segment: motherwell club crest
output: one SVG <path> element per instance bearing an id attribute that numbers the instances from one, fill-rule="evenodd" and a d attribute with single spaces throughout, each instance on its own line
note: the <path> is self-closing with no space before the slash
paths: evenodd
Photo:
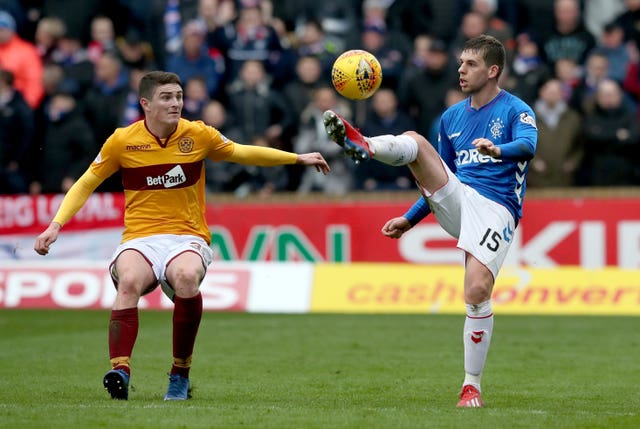
<path id="1" fill-rule="evenodd" d="M 184 137 L 179 140 L 178 145 L 180 152 L 185 153 L 189 153 L 193 150 L 194 144 L 194 140 L 190 137 Z"/>

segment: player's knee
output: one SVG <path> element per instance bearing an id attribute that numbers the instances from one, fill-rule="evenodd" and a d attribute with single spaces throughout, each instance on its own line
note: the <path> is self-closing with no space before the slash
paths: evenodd
<path id="1" fill-rule="evenodd" d="M 490 299 L 490 288 L 482 284 L 473 284 L 465 288 L 465 299 L 466 303 L 471 304 L 478 304 L 486 301 Z"/>
<path id="2" fill-rule="evenodd" d="M 183 268 L 178 268 L 172 272 L 170 278 L 167 279 L 175 290 L 177 295 L 184 298 L 195 296 L 198 292 L 200 283 L 202 279 L 202 273 L 196 270 L 192 270 Z"/>
<path id="3" fill-rule="evenodd" d="M 414 131 L 408 131 L 403 134 L 412 138 L 416 141 L 418 145 L 419 151 L 421 151 L 428 147 L 431 147 L 431 143 L 422 135 Z"/>

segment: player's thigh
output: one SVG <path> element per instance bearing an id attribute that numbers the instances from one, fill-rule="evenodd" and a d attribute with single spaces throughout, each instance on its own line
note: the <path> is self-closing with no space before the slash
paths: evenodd
<path id="1" fill-rule="evenodd" d="M 167 264 L 165 273 L 165 277 L 167 281 L 175 291 L 176 295 L 183 297 L 189 297 L 197 294 L 199 286 L 204 277 L 206 270 L 206 266 L 201 255 L 193 250 L 186 250 L 172 258 Z"/>
<path id="2" fill-rule="evenodd" d="M 114 262 L 111 274 L 118 289 L 123 288 L 136 291 L 141 296 L 146 290 L 151 290 L 157 286 L 157 280 L 149 261 L 140 251 L 132 249 L 126 249 L 119 254 Z"/>
<path id="3" fill-rule="evenodd" d="M 436 150 L 428 141 L 425 137 L 413 131 L 405 132 L 405 134 L 415 139 L 418 144 L 418 152 L 416 160 L 408 165 L 415 178 L 423 188 L 432 194 L 444 186 L 448 180 L 448 176 L 442 164 L 442 160 Z"/>

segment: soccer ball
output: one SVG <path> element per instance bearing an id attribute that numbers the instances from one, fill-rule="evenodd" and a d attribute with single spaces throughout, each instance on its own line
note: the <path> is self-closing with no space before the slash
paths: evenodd
<path id="1" fill-rule="evenodd" d="M 382 80 L 382 70 L 380 64 L 374 55 L 364 50 L 349 50 L 340 55 L 335 61 L 333 65 L 331 75 L 332 83 L 337 92 L 349 99 L 356 100 L 360 100 L 368 98 L 373 95 L 380 85 Z"/>

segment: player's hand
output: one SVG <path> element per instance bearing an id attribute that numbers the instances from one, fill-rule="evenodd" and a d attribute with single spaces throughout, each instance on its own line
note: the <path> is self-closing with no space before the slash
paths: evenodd
<path id="1" fill-rule="evenodd" d="M 300 165 L 315 166 L 316 170 L 326 175 L 330 170 L 330 168 L 327 162 L 321 154 L 317 152 L 312 153 L 298 154 L 297 163 Z"/>
<path id="2" fill-rule="evenodd" d="M 397 217 L 391 219 L 386 222 L 381 231 L 383 235 L 392 238 L 400 238 L 405 232 L 409 230 L 412 226 L 408 220 L 404 217 Z"/>
<path id="3" fill-rule="evenodd" d="M 61 225 L 56 222 L 52 222 L 44 232 L 39 235 L 36 239 L 34 246 L 34 250 L 40 255 L 44 255 L 48 254 L 50 245 L 56 241 Z"/>
<path id="4" fill-rule="evenodd" d="M 472 143 L 476 148 L 480 154 L 484 155 L 488 155 L 494 158 L 499 158 L 501 155 L 501 151 L 500 147 L 495 145 L 491 140 L 484 138 L 479 138 L 472 141 Z"/>

